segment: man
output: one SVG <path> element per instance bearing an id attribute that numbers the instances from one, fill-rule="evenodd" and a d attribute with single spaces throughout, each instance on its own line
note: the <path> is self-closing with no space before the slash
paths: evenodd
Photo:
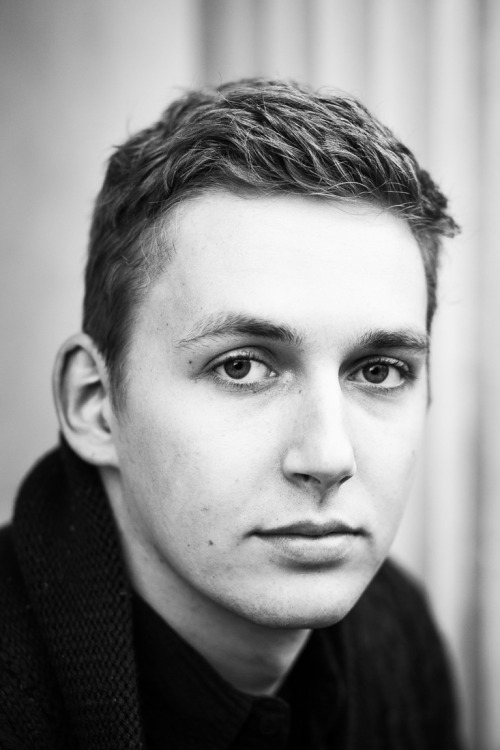
<path id="1" fill-rule="evenodd" d="M 53 381 L 63 443 L 34 469 L 21 489 L 12 526 L 2 533 L 1 747 L 10 748 L 398 748 L 457 748 L 454 709 L 445 656 L 422 596 L 405 575 L 385 560 L 404 508 L 427 409 L 429 333 L 436 304 L 436 273 L 441 236 L 456 232 L 442 195 L 408 150 L 356 101 L 280 82 L 249 80 L 190 94 L 171 105 L 157 124 L 133 137 L 113 154 L 94 213 L 87 267 L 83 330 L 62 346 Z"/>

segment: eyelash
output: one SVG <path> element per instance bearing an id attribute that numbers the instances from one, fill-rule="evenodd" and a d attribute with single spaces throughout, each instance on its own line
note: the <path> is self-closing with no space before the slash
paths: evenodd
<path id="1" fill-rule="evenodd" d="M 219 385 L 230 390 L 243 391 L 257 391 L 262 390 L 266 387 L 267 383 L 244 383 L 236 381 L 227 380 L 219 376 L 216 369 L 222 366 L 226 363 L 236 360 L 257 362 L 267 367 L 270 371 L 275 372 L 275 368 L 263 357 L 260 357 L 254 352 L 242 350 L 237 350 L 229 353 L 211 365 L 209 373 L 213 380 Z M 274 379 L 275 376 L 269 376 L 269 379 Z"/>
<path id="2" fill-rule="evenodd" d="M 259 391 L 265 389 L 268 384 L 267 380 L 261 383 L 255 382 L 245 383 L 222 378 L 217 374 L 216 369 L 233 360 L 251 361 L 261 363 L 271 371 L 275 372 L 275 376 L 269 376 L 268 380 L 273 379 L 279 374 L 273 365 L 263 357 L 258 356 L 255 352 L 243 350 L 236 350 L 225 355 L 210 366 L 209 374 L 216 383 L 224 388 L 235 391 Z M 374 356 L 360 361 L 349 371 L 349 378 L 370 365 L 386 365 L 397 369 L 401 377 L 401 384 L 389 387 L 382 384 L 358 383 L 368 391 L 390 395 L 401 391 L 416 379 L 416 373 L 411 365 L 398 359 L 384 356 Z"/>
<path id="3" fill-rule="evenodd" d="M 375 356 L 363 360 L 352 369 L 349 374 L 351 376 L 365 368 L 371 365 L 386 365 L 395 368 L 399 373 L 402 379 L 401 383 L 396 386 L 389 387 L 382 384 L 373 384 L 367 383 L 359 385 L 364 386 L 367 391 L 375 391 L 379 393 L 391 395 L 400 391 L 406 387 L 416 379 L 416 373 L 413 367 L 409 364 L 394 358 L 383 356 Z"/>

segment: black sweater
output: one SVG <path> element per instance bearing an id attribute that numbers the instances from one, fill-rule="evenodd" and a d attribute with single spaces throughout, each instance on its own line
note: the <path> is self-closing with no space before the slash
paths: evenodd
<path id="1" fill-rule="evenodd" d="M 12 525 L 0 531 L 0 750 L 140 749 L 144 747 L 133 642 L 130 588 L 124 567 L 117 530 L 97 473 L 65 446 L 44 458 L 27 477 L 19 493 Z M 346 692 L 344 730 L 334 750 L 456 750 L 459 746 L 456 736 L 454 704 L 446 661 L 441 642 L 419 589 L 391 563 L 386 563 L 348 616 L 330 630 L 337 646 Z"/>

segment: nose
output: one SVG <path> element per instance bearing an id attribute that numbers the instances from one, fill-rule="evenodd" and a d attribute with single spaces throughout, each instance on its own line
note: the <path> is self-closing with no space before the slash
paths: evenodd
<path id="1" fill-rule="evenodd" d="M 331 488 L 342 484 L 356 473 L 356 464 L 352 441 L 346 425 L 344 397 L 337 376 L 324 378 L 297 394 L 297 406 L 292 418 L 292 427 L 290 437 L 283 461 L 283 471 L 288 480 L 302 487 L 310 487 L 322 496 Z"/>

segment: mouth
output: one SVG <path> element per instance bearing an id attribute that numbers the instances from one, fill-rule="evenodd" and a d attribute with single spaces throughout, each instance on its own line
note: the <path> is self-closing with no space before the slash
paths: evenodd
<path id="1" fill-rule="evenodd" d="M 360 552 L 359 544 L 366 536 L 366 532 L 360 527 L 349 524 L 339 520 L 325 522 L 303 521 L 262 530 L 256 531 L 256 537 L 275 553 L 279 559 L 294 566 L 319 568 L 335 566 L 343 563 Z"/>
<path id="2" fill-rule="evenodd" d="M 302 521 L 269 529 L 261 530 L 257 533 L 262 536 L 295 536 L 315 538 L 334 535 L 353 535 L 355 536 L 364 534 L 362 528 L 353 526 L 339 520 L 333 520 L 328 522 Z"/>

